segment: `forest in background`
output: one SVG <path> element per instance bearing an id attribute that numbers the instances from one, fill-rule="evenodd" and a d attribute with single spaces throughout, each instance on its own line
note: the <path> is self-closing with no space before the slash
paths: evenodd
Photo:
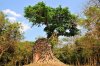
<path id="1" fill-rule="evenodd" d="M 46 31 L 49 38 L 50 44 L 51 42 L 53 52 L 56 57 L 61 61 L 66 64 L 79 66 L 84 65 L 95 66 L 99 66 L 100 64 L 100 4 L 99 0 L 91 0 L 87 6 L 85 8 L 83 12 L 85 18 L 83 18 L 79 16 L 76 19 L 75 17 L 76 24 L 83 27 L 88 31 L 84 34 L 86 35 L 82 35 L 78 34 L 79 36 L 72 44 L 65 44 L 64 46 L 60 47 L 58 47 L 59 44 L 62 45 L 63 40 L 65 42 L 67 43 L 68 42 L 67 38 L 63 39 L 62 43 L 60 39 L 58 39 L 58 35 L 64 35 L 66 36 L 66 34 L 62 33 L 64 34 L 60 33 L 65 31 L 63 30 L 62 32 L 62 27 L 61 25 L 57 24 L 58 26 L 56 27 L 61 27 L 57 30 L 59 33 L 57 36 L 55 33 L 51 32 L 48 32 L 51 30 L 52 32 L 52 29 L 49 30 L 48 27 L 49 23 L 48 25 L 45 23 L 47 26 L 45 30 Z M 22 27 L 20 23 L 11 23 L 8 18 L 7 20 L 5 13 L 4 15 L 3 12 L 0 12 L 0 66 L 20 66 L 28 64 L 32 62 L 32 49 L 34 45 L 34 42 L 26 41 L 22 41 L 24 38 L 23 34 L 20 30 Z M 42 19 L 38 19 L 37 23 L 34 23 L 34 25 L 36 24 L 40 24 L 40 21 L 43 20 L 42 22 L 44 25 L 43 21 L 46 22 L 41 18 Z M 31 16 L 28 12 L 25 12 L 26 14 L 25 18 L 26 17 L 31 18 Z M 54 27 L 54 22 L 52 26 L 51 24 L 53 23 L 50 23 L 50 27 Z M 71 15 L 69 17 L 72 17 L 74 19 L 75 16 Z M 52 14 L 51 13 L 55 14 L 52 12 L 49 13 Z M 67 34 L 68 37 L 70 35 L 68 34 Z M 67 19 L 71 20 L 69 18 Z M 72 34 L 71 34 L 72 36 L 74 35 Z M 50 9 L 52 8 L 47 8 Z M 49 16 L 51 17 L 53 16 Z M 51 21 L 53 21 L 52 19 Z M 59 8 L 58 9 L 59 11 Z M 36 16 L 37 18 L 37 15 Z M 66 17 L 65 18 L 66 20 Z"/>

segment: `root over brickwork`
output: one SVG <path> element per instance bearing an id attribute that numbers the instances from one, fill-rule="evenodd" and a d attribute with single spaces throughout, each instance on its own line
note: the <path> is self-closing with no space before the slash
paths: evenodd
<path id="1" fill-rule="evenodd" d="M 38 39 L 35 43 L 35 45 L 33 47 L 33 63 L 32 63 L 28 65 L 24 65 L 27 66 L 66 66 L 66 65 L 59 61 L 53 54 L 52 49 L 51 51 L 51 46 L 48 41 L 47 39 L 43 38 L 42 39 Z"/>

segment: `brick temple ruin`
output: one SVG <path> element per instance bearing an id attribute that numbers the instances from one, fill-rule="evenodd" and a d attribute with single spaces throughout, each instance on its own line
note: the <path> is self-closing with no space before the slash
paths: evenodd
<path id="1" fill-rule="evenodd" d="M 31 64 L 27 65 L 24 66 L 66 66 L 66 65 L 59 61 L 53 54 L 52 49 L 51 51 L 51 46 L 48 41 L 47 39 L 43 38 L 42 39 L 38 39 L 35 43 L 35 45 L 33 47 L 33 62 Z"/>

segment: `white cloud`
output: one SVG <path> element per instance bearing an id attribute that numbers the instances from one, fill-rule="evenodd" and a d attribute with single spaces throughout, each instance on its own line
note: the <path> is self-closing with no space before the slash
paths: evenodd
<path id="1" fill-rule="evenodd" d="M 24 23 L 21 23 L 22 28 L 19 29 L 21 30 L 19 31 L 24 32 L 30 29 L 29 25 Z"/>
<path id="2" fill-rule="evenodd" d="M 27 24 L 23 22 L 18 22 L 16 18 L 17 17 L 7 17 L 10 22 L 13 23 L 17 22 L 21 24 L 20 32 L 25 32 L 30 29 L 30 26 Z"/>
<path id="3" fill-rule="evenodd" d="M 16 12 L 9 9 L 5 9 L 4 11 L 3 9 L 3 13 L 9 16 L 5 17 L 9 19 L 8 20 L 12 23 L 13 23 L 17 22 L 21 24 L 20 32 L 25 32 L 30 29 L 30 26 L 27 24 L 23 22 L 19 22 L 17 21 L 18 17 L 21 17 L 22 19 L 21 14 L 16 13 Z M 10 17 L 10 15 L 11 15 L 11 16 Z"/>
<path id="4" fill-rule="evenodd" d="M 16 22 L 16 18 L 14 17 L 6 17 L 8 18 L 10 22 Z"/>
<path id="5" fill-rule="evenodd" d="M 78 25 L 77 27 L 78 29 L 82 29 L 82 27 Z"/>
<path id="6" fill-rule="evenodd" d="M 6 14 L 10 14 L 15 17 L 21 17 L 21 14 L 16 13 L 16 12 L 9 9 L 5 9 L 4 11 L 3 9 L 3 13 Z"/>
<path id="7" fill-rule="evenodd" d="M 67 30 L 65 31 L 69 33 L 71 31 Z"/>

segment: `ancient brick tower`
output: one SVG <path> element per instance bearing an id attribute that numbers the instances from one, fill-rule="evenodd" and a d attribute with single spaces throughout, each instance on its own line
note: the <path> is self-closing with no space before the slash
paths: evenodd
<path id="1" fill-rule="evenodd" d="M 28 65 L 24 65 L 27 66 L 66 66 L 66 65 L 59 61 L 53 54 L 51 49 L 51 45 L 49 43 L 47 39 L 43 38 L 42 39 L 38 39 L 35 43 L 35 45 L 33 47 L 33 63 L 32 63 Z"/>
<path id="2" fill-rule="evenodd" d="M 42 38 L 44 39 L 41 39 L 37 40 L 33 48 L 33 62 L 43 62 L 51 60 L 56 60 L 54 56 L 53 55 L 52 51 L 51 50 L 51 46 L 46 39 Z"/>

